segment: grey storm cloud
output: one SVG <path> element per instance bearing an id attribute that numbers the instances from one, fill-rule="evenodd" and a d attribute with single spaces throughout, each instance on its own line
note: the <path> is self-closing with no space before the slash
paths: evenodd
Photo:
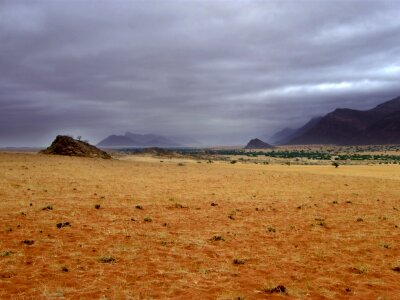
<path id="1" fill-rule="evenodd" d="M 394 1 L 188 1 L 125 1 L 55 0 L 26 1 L 0 0 L 0 146 L 38 146 L 46 144 L 58 133 L 81 135 L 95 143 L 110 134 L 128 131 L 192 137 L 206 144 L 242 144 L 252 137 L 269 135 L 286 126 L 299 126 L 313 116 L 324 114 L 337 107 L 366 109 L 400 94 L 400 1 Z"/>

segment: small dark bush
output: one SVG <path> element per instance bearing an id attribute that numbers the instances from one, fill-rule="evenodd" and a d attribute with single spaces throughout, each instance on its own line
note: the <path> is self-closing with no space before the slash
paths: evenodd
<path id="1" fill-rule="evenodd" d="M 68 222 L 61 222 L 56 224 L 57 228 L 60 228 L 58 229 L 65 227 L 69 227 L 72 225 Z"/>
<path id="2" fill-rule="evenodd" d="M 236 258 L 233 260 L 233 264 L 238 265 L 240 265 L 245 264 L 245 260 L 243 259 Z"/>
<path id="3" fill-rule="evenodd" d="M 396 272 L 400 272 L 400 265 L 396 265 L 398 266 L 395 266 L 391 269 Z"/>
<path id="4" fill-rule="evenodd" d="M 279 285 L 275 287 L 264 287 L 262 290 L 263 292 L 268 293 L 286 293 L 286 287 L 282 285 Z"/>
<path id="5" fill-rule="evenodd" d="M 213 236 L 211 240 L 214 241 L 224 241 L 224 238 L 223 237 L 219 235 L 214 235 L 216 236 Z"/>

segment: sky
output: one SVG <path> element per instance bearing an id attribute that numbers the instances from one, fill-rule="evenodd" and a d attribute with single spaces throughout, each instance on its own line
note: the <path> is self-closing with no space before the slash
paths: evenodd
<path id="1" fill-rule="evenodd" d="M 178 1 L 90 0 L 0 0 L 0 146 L 44 146 L 50 143 L 57 134 L 79 135 L 95 144 L 110 134 L 122 134 L 126 131 L 190 137 L 205 145 L 243 145 L 251 138 L 268 136 L 285 127 L 299 127 L 313 117 L 326 114 L 338 107 L 369 109 L 377 104 L 400 95 L 400 1 L 347 1 L 284 1 L 229 1 L 207 0 Z"/>

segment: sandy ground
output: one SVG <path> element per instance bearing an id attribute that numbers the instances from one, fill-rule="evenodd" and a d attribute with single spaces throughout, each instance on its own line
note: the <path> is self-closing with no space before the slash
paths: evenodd
<path id="1" fill-rule="evenodd" d="M 393 270 L 400 266 L 400 165 L 354 166 L 293 166 L 216 163 L 210 164 L 186 161 L 182 166 L 178 165 L 181 160 L 163 161 L 150 158 L 115 160 L 105 160 L 24 154 L 0 154 L 0 299 L 236 299 L 400 299 L 400 272 Z M 278 284 L 286 287 L 286 293 L 270 293 Z"/>

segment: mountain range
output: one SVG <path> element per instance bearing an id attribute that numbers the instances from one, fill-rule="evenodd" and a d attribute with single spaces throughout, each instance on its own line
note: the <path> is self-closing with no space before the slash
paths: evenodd
<path id="1" fill-rule="evenodd" d="M 322 117 L 313 118 L 307 123 L 299 129 L 294 129 L 286 128 L 274 134 L 271 140 L 276 144 L 284 145 L 321 144 L 352 145 L 383 144 L 400 144 L 400 97 L 398 97 L 378 105 L 370 110 L 357 110 L 345 108 L 339 108 Z"/>
<path id="2" fill-rule="evenodd" d="M 275 145 L 295 145 L 318 144 L 353 145 L 384 144 L 400 144 L 400 97 L 398 97 L 378 105 L 370 110 L 358 110 L 346 108 L 339 108 L 323 116 L 315 117 L 298 129 L 284 128 L 273 135 L 268 141 Z M 139 134 L 127 132 L 123 135 L 111 135 L 99 142 L 96 146 L 105 147 L 176 147 L 193 146 L 198 145 L 198 142 L 191 138 L 168 137 L 154 134 Z M 265 147 L 269 144 L 260 144 L 258 140 L 254 140 L 251 146 Z"/>
<path id="3" fill-rule="evenodd" d="M 105 147 L 178 147 L 191 145 L 198 144 L 195 140 L 190 138 L 176 137 L 166 137 L 161 135 L 151 134 L 139 134 L 127 132 L 123 135 L 111 135 L 99 142 L 96 146 Z"/>

